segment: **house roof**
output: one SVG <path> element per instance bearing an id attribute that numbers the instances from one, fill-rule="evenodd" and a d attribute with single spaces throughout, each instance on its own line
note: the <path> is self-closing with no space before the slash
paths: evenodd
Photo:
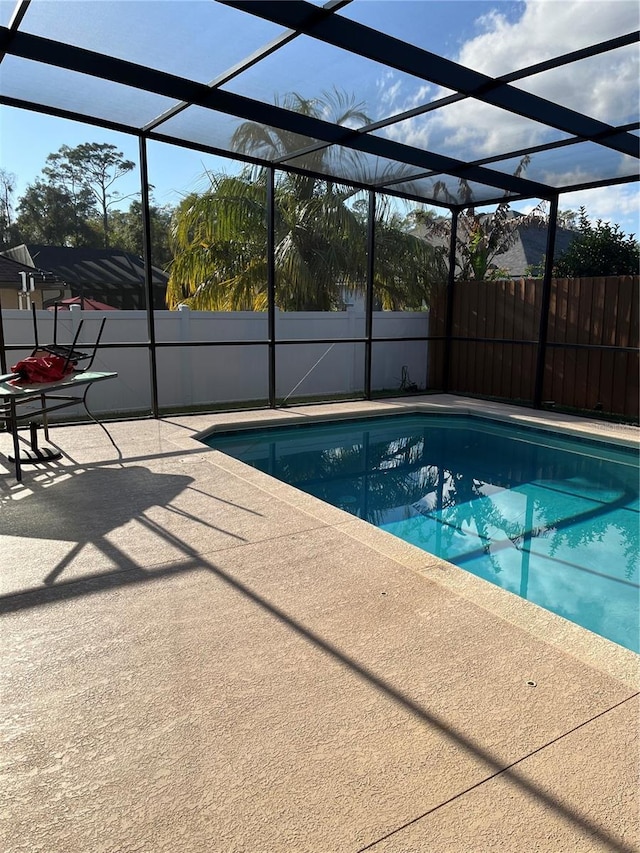
<path id="1" fill-rule="evenodd" d="M 3 255 L 31 270 L 35 267 L 45 270 L 57 280 L 66 284 L 74 295 L 96 299 L 115 308 L 126 309 L 144 308 L 146 300 L 145 268 L 143 259 L 135 254 L 116 249 L 77 248 L 34 244 L 22 244 L 5 251 Z M 165 308 L 165 295 L 168 276 L 160 269 L 152 267 L 153 307 Z"/>
<path id="2" fill-rule="evenodd" d="M 638 6 L 635 0 L 584 3 L 584 19 L 567 53 L 558 48 L 559 40 L 539 39 L 530 51 L 486 52 L 470 67 L 449 47 L 461 38 L 456 31 L 432 31 L 431 14 L 436 5 L 451 24 L 468 16 L 468 6 L 435 0 L 424 2 L 329 0 L 323 5 L 302 0 L 229 0 L 203 3 L 168 0 L 162 3 L 74 3 L 72 14 L 41 0 L 17 0 L 0 15 L 0 103 L 137 134 L 143 142 L 155 140 L 310 174 L 321 174 L 359 186 L 453 208 L 528 198 L 551 199 L 562 193 L 638 180 L 639 126 L 637 79 Z M 366 118 L 354 121 L 302 113 L 286 96 L 294 91 L 311 100 L 335 89 L 365 98 Z M 246 150 L 235 133 L 247 121 L 262 128 L 265 143 Z M 567 4 L 547 3 L 539 17 L 555 14 Z M 270 143 L 286 134 L 286 150 Z M 596 23 L 593 10 L 604 13 Z M 528 0 L 527 9 L 542 3 Z"/>
<path id="3" fill-rule="evenodd" d="M 34 265 L 25 263 L 3 254 L 0 254 L 0 286 L 7 287 L 18 288 L 21 284 L 21 278 L 20 273 L 24 272 L 28 275 L 34 277 L 36 283 L 45 282 L 57 282 L 58 280 L 55 276 L 43 270 L 34 267 Z"/>
<path id="4" fill-rule="evenodd" d="M 516 238 L 512 246 L 504 252 L 494 255 L 490 265 L 507 271 L 510 277 L 521 278 L 531 274 L 531 268 L 539 267 L 543 265 L 547 249 L 547 226 L 544 218 L 529 220 L 517 211 L 508 211 L 508 218 L 518 220 L 515 230 Z M 413 234 L 427 240 L 431 244 L 449 249 L 449 238 L 442 233 L 430 231 L 425 225 L 418 223 L 412 229 Z M 565 251 L 576 236 L 576 232 L 559 226 L 556 228 L 555 245 L 555 258 Z M 491 220 L 493 214 L 478 214 L 480 221 Z"/>
<path id="5" fill-rule="evenodd" d="M 145 281 L 144 260 L 135 254 L 116 249 L 105 249 L 64 247 L 35 244 L 23 244 L 5 251 L 4 255 L 31 267 L 35 266 L 51 272 L 69 284 L 134 285 L 142 286 Z M 152 266 L 152 279 L 154 284 L 166 286 L 168 275 L 159 269 Z"/>
<path id="6" fill-rule="evenodd" d="M 539 267 L 543 264 L 547 248 L 547 230 L 534 224 L 524 224 L 517 229 L 517 240 L 507 251 L 497 255 L 494 259 L 494 265 L 509 271 L 510 276 L 517 278 L 527 275 L 530 267 Z M 575 232 L 558 227 L 555 236 L 555 250 L 556 257 L 565 251 L 576 236 Z"/>

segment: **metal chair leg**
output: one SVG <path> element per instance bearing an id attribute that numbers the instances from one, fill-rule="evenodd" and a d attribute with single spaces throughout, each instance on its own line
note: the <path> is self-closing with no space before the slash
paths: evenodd
<path id="1" fill-rule="evenodd" d="M 12 434 L 14 454 L 14 462 L 16 479 L 19 483 L 22 479 L 22 474 L 20 458 L 20 452 L 18 432 L 15 401 L 11 400 L 9 403 L 9 419 L 7 425 Z"/>

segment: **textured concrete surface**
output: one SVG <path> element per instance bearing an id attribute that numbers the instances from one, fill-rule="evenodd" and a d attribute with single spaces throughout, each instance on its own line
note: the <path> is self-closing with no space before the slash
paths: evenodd
<path id="1" fill-rule="evenodd" d="M 194 441 L 192 435 L 211 426 L 403 409 L 407 401 L 389 402 L 109 424 L 116 448 L 96 425 L 54 428 L 52 438 L 65 453 L 63 460 L 25 469 L 24 483 L 17 484 L 0 456 L 0 723 L 2 730 L 0 848 L 8 853 L 275 853 L 279 851 L 419 853 L 435 851 L 638 851 L 638 656 L 511 595 Z M 491 405 L 492 416 L 536 420 L 540 414 Z M 479 404 L 442 397 L 427 400 L 430 407 L 468 409 Z M 638 432 L 599 424 L 593 429 L 632 443 Z M 589 434 L 589 422 L 551 416 L 566 428 Z"/>

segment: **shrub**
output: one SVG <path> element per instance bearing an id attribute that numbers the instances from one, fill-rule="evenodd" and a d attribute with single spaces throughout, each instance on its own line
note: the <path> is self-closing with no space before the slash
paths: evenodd
<path id="1" fill-rule="evenodd" d="M 587 218 L 585 208 L 581 206 L 578 229 L 575 237 L 564 252 L 555 259 L 554 276 L 560 277 L 612 276 L 614 275 L 637 274 L 640 262 L 640 248 L 633 235 L 625 235 L 618 224 L 612 225 L 599 219 L 594 225 Z"/>

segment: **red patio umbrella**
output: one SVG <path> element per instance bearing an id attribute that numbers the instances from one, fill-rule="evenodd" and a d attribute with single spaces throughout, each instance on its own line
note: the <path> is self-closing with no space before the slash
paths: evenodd
<path id="1" fill-rule="evenodd" d="M 80 305 L 83 310 L 90 310 L 105 311 L 120 310 L 114 307 L 90 298 L 82 297 L 75 297 L 64 299 L 56 303 L 61 310 L 69 310 L 71 305 Z M 50 306 L 48 310 L 54 311 L 56 306 Z"/>

